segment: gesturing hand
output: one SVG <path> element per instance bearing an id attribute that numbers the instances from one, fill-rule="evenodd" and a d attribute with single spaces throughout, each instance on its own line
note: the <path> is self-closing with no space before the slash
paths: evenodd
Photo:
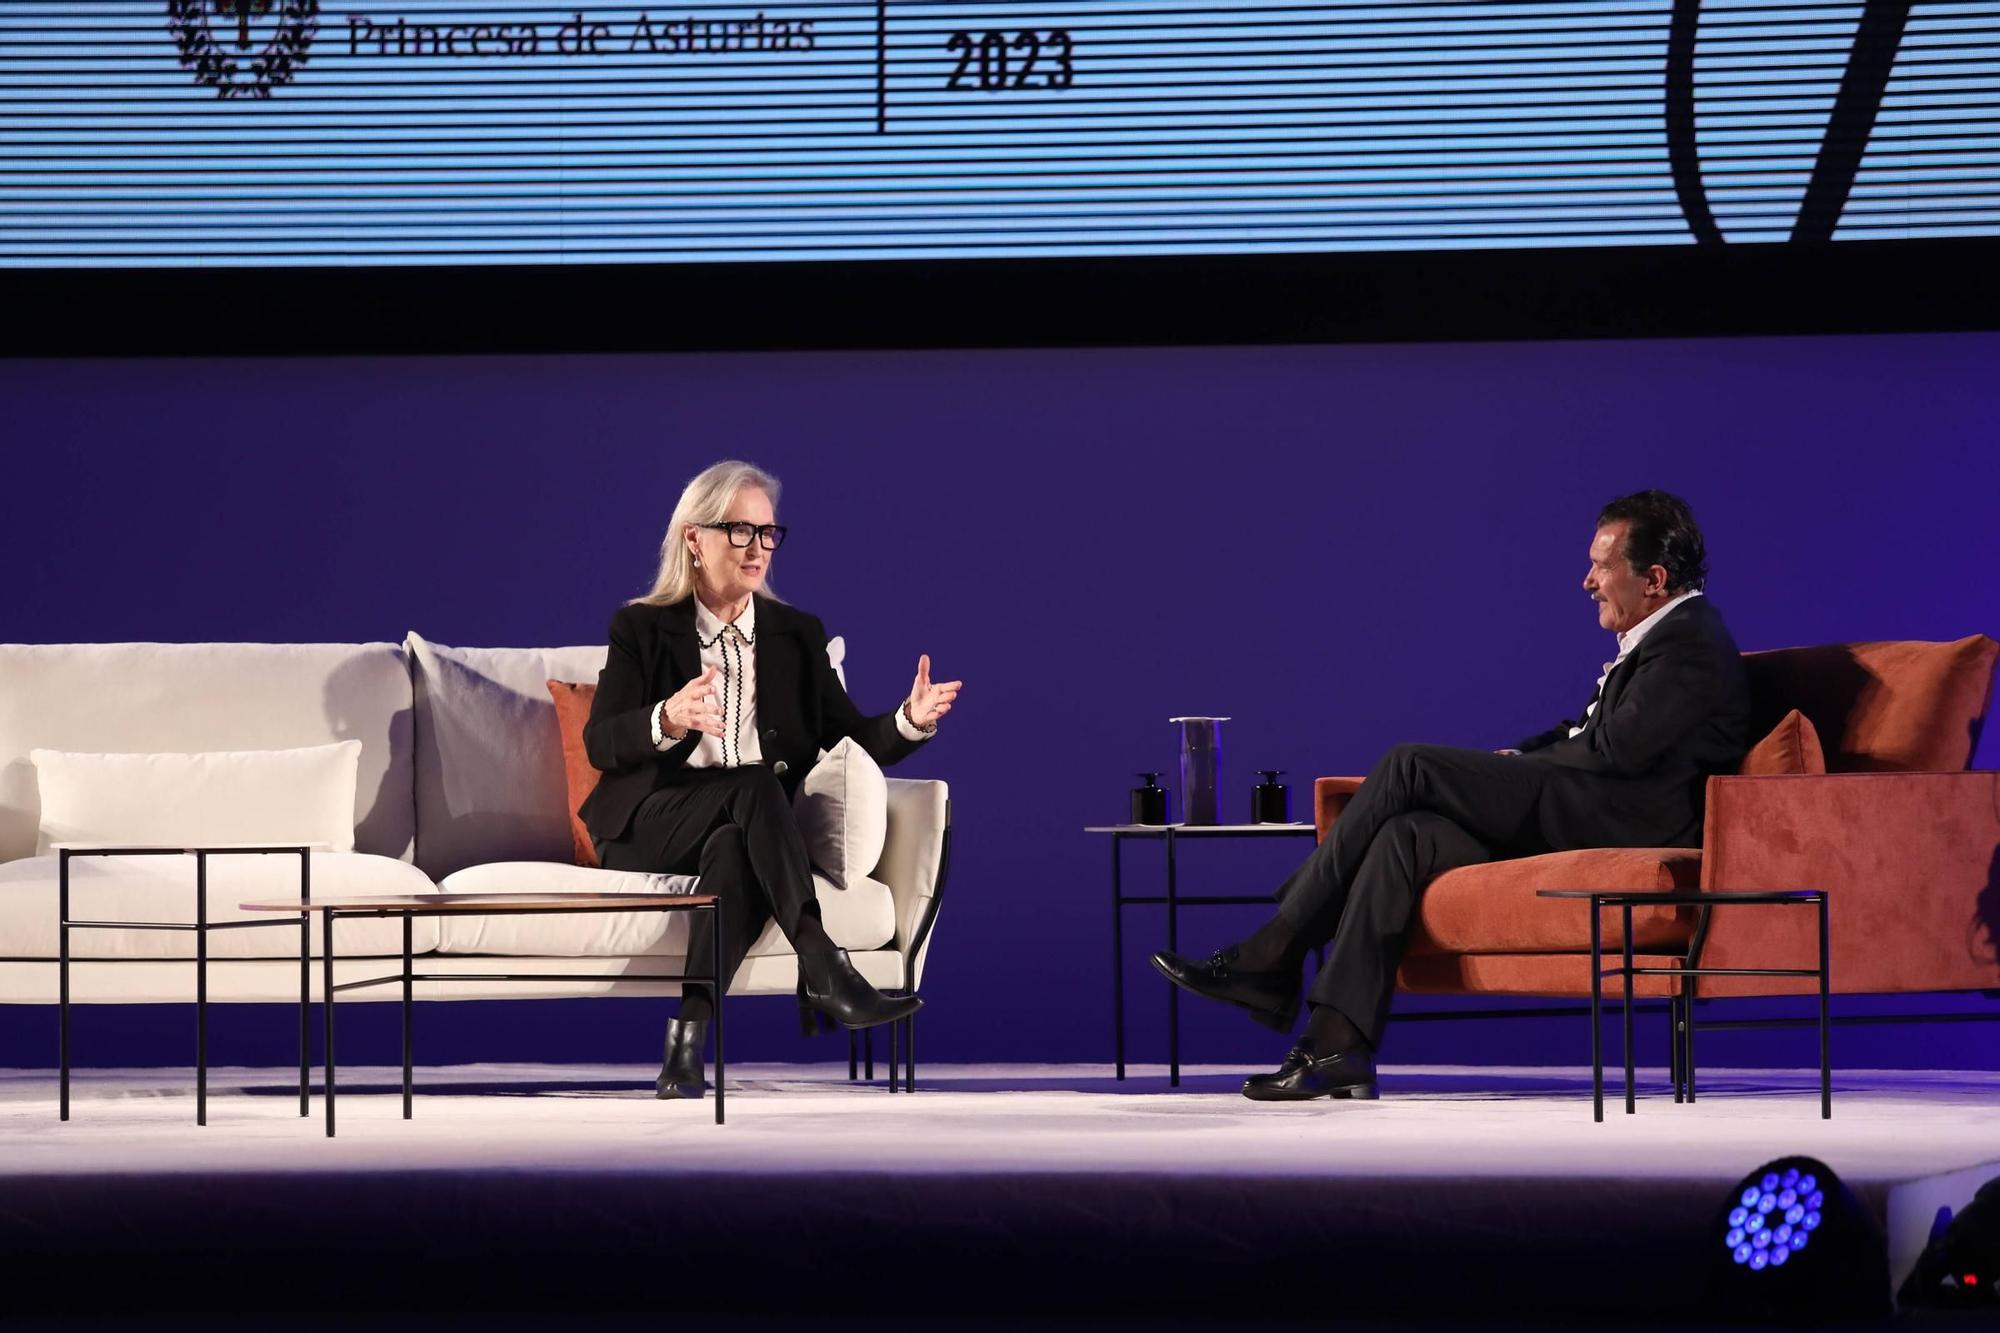
<path id="1" fill-rule="evenodd" d="M 963 681 L 933 682 L 930 677 L 930 660 L 928 655 L 921 655 L 911 692 L 904 706 L 906 715 L 914 726 L 925 729 L 935 726 L 938 718 L 950 710 L 953 701 L 962 687 Z"/>
<path id="2" fill-rule="evenodd" d="M 717 735 L 723 732 L 725 723 L 712 689 L 712 682 L 718 673 L 715 667 L 709 666 L 665 702 L 663 731 L 671 735 L 685 735 L 690 729 Z"/>

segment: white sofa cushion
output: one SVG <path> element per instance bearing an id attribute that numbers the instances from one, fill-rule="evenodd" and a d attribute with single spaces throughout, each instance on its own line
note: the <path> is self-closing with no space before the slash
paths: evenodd
<path id="1" fill-rule="evenodd" d="M 887 835 L 888 799 L 886 778 L 879 764 L 851 738 L 844 738 L 824 754 L 802 782 L 793 805 L 812 866 L 841 888 L 872 873 L 880 863 Z"/>
<path id="2" fill-rule="evenodd" d="M 353 813 L 361 742 L 349 740 L 326 745 L 284 750 L 253 750 L 194 753 L 96 754 L 34 748 L 28 756 L 35 768 L 40 810 L 36 856 L 48 856 L 54 844 L 78 842 L 148 844 L 291 843 L 317 845 L 333 852 L 354 849 Z"/>
<path id="3" fill-rule="evenodd" d="M 432 643 L 412 631 L 405 641 L 414 667 L 416 863 L 436 879 L 484 862 L 545 860 L 570 861 L 573 855 L 563 757 L 548 679 L 593 683 L 605 665 L 605 646 L 557 648 L 458 648 Z"/>
<path id="4" fill-rule="evenodd" d="M 451 916 L 441 919 L 440 954 L 571 957 L 612 956 L 685 956 L 689 921 L 700 913 L 637 911 L 583 914 L 499 916 Z M 546 892 L 651 894 L 700 892 L 695 876 L 672 876 L 589 868 L 554 862 L 516 862 L 478 865 L 444 878 L 439 888 L 445 893 L 505 893 Z M 857 951 L 882 947 L 894 937 L 895 901 L 887 884 L 860 877 L 845 891 L 815 874 L 815 890 L 828 936 L 839 946 Z M 751 950 L 752 957 L 791 951 L 781 932 L 771 922 Z"/>
<path id="5" fill-rule="evenodd" d="M 408 858 L 415 828 L 411 739 L 412 684 L 402 648 L 391 644 L 118 643 L 57 645 L 0 645 L 0 862 L 34 855 L 40 814 L 36 775 L 27 753 L 33 748 L 102 753 L 197 752 L 296 748 L 352 739 L 362 742 L 351 827 L 357 851 Z"/>
<path id="6" fill-rule="evenodd" d="M 77 857 L 71 859 L 71 919 L 193 922 L 196 867 L 193 856 Z M 58 952 L 59 857 L 51 855 L 0 863 L 0 936 L 7 957 L 53 959 Z M 299 892 L 299 860 L 291 855 L 208 857 L 207 904 L 210 921 L 272 919 L 271 914 L 241 911 L 245 901 L 296 899 Z M 435 893 L 428 878 L 406 862 L 362 852 L 310 852 L 311 889 L 315 898 Z M 71 931 L 72 957 L 95 959 L 193 959 L 196 949 L 193 932 L 90 929 Z M 263 929 L 210 932 L 207 952 L 218 959 L 297 958 L 297 929 L 275 926 Z M 340 957 L 401 954 L 400 920 L 364 918 L 340 922 L 335 931 Z M 413 928 L 413 949 L 427 953 L 437 945 L 436 918 L 417 918 Z M 313 919 L 313 953 L 320 953 L 320 918 Z"/>

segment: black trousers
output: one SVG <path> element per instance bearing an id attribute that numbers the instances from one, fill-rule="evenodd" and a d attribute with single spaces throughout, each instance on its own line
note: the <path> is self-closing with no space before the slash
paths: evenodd
<path id="1" fill-rule="evenodd" d="M 763 764 L 733 768 L 682 770 L 640 804 L 623 836 L 597 844 L 604 868 L 658 874 L 698 874 L 703 892 L 722 896 L 721 960 L 711 960 L 706 931 L 692 931 L 687 970 L 707 972 L 713 963 L 723 991 L 767 922 L 775 919 L 788 938 L 795 940 L 802 915 L 819 916 L 806 850 L 789 801 L 777 777 Z"/>
<path id="2" fill-rule="evenodd" d="M 1379 1048 L 1393 994 L 1396 971 L 1404 955 L 1423 888 L 1438 874 L 1462 866 L 1554 850 L 1539 826 L 1538 808 L 1546 782 L 1557 779 L 1548 765 L 1517 756 L 1431 745 L 1393 747 L 1375 767 L 1322 843 L 1277 891 L 1281 914 L 1307 947 L 1331 946 L 1324 966 L 1307 995 L 1310 1003 L 1337 1009 Z"/>

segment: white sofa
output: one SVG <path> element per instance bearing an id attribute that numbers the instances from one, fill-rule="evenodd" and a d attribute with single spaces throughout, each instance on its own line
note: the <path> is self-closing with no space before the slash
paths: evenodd
<path id="1" fill-rule="evenodd" d="M 0 1004 L 57 1002 L 57 855 L 36 855 L 40 808 L 32 748 L 125 754 L 287 749 L 353 739 L 361 743 L 352 850 L 311 853 L 313 896 L 510 891 L 659 892 L 662 878 L 574 865 L 560 742 L 545 680 L 596 681 L 604 648 L 466 649 L 433 644 L 413 633 L 402 643 L 0 645 Z M 687 915 L 640 912 L 569 916 L 418 918 L 414 932 L 422 973 L 452 977 L 418 984 L 420 1000 L 664 994 L 678 987 L 624 976 L 678 971 L 684 953 Z M 821 878 L 818 891 L 827 931 L 877 987 L 914 992 L 920 984 L 948 859 L 949 809 L 945 783 L 890 778 L 887 846 L 873 875 L 842 889 Z M 194 997 L 193 936 L 186 932 L 86 929 L 71 933 L 73 1003 L 190 1002 Z M 71 859 L 72 919 L 193 921 L 195 874 L 191 858 L 77 858 Z M 209 999 L 296 1003 L 299 984 L 297 929 L 215 931 L 209 935 Z M 228 857 L 210 861 L 207 900 L 210 921 L 246 919 L 239 902 L 298 895 L 297 857 Z M 384 974 L 382 958 L 400 955 L 400 926 L 393 920 L 347 920 L 339 924 L 336 982 Z M 788 994 L 796 987 L 796 961 L 780 931 L 769 926 L 736 976 L 730 994 Z M 344 991 L 342 1001 L 400 999 L 399 986 Z M 513 982 L 477 979 L 498 972 L 553 974 L 561 979 Z"/>

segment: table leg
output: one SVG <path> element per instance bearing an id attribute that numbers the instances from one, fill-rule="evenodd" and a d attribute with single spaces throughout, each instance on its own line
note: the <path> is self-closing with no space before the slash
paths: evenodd
<path id="1" fill-rule="evenodd" d="M 1126 1076 L 1124 1009 L 1122 999 L 1122 876 L 1121 856 L 1122 838 L 1114 833 L 1111 838 L 1112 882 L 1111 927 L 1111 961 L 1115 1078 L 1122 1081 Z"/>
<path id="2" fill-rule="evenodd" d="M 1669 1058 L 1675 1104 L 1680 1104 L 1684 1101 L 1681 1060 L 1681 1035 L 1680 998 L 1677 987 L 1670 992 L 1668 1006 L 1670 1035 Z"/>
<path id="3" fill-rule="evenodd" d="M 310 1117 L 310 1075 L 309 1063 L 310 999 L 310 907 L 302 906 L 300 917 L 301 934 L 300 940 L 299 1055 L 300 1079 L 300 1117 Z M 301 904 L 310 903 L 310 870 L 309 851 L 301 850 Z"/>
<path id="4" fill-rule="evenodd" d="M 1178 952 L 1177 926 L 1178 906 L 1176 837 L 1171 827 L 1166 834 L 1167 888 L 1167 946 L 1170 951 Z M 1180 1083 L 1180 1069 L 1178 1031 L 1179 988 L 1168 982 L 1169 1005 L 1168 1031 L 1170 1087 L 1178 1087 Z"/>
<path id="5" fill-rule="evenodd" d="M 1593 1120 L 1599 1123 L 1603 1118 L 1603 1071 L 1601 1018 L 1602 988 L 1601 901 L 1593 896 L 1590 900 L 1591 920 L 1591 994 L 1590 1013 L 1593 1099 Z"/>
<path id="6" fill-rule="evenodd" d="M 206 852 L 196 851 L 196 933 L 197 956 L 196 1045 L 196 1122 L 198 1126 L 206 1125 L 207 1013 L 207 969 Z"/>
<path id="7" fill-rule="evenodd" d="M 410 1120 L 413 1115 L 413 915 L 406 910 L 402 915 L 402 953 L 403 1103 L 403 1119 Z"/>
<path id="8" fill-rule="evenodd" d="M 1684 1064 L 1687 1102 L 1691 1104 L 1696 1100 L 1695 1018 L 1694 1013 L 1694 982 L 1691 978 L 1685 1002 L 1686 1025 L 1683 1037 L 1683 1060 Z"/>
<path id="9" fill-rule="evenodd" d="M 329 908 L 322 911 L 322 961 L 323 995 L 322 1001 L 325 1079 L 324 1083 L 325 1131 L 327 1137 L 334 1137 L 336 1130 L 336 1061 L 335 1049 L 334 930 L 335 913 Z"/>
<path id="10" fill-rule="evenodd" d="M 1625 1107 L 1627 1115 L 1635 1113 L 1633 1013 L 1634 997 L 1632 925 L 1632 904 L 1626 900 L 1622 905 L 1623 1035 L 1625 1070 Z"/>
<path id="11" fill-rule="evenodd" d="M 1831 1119 L 1830 1038 L 1829 998 L 1830 994 L 1829 923 L 1829 912 L 1827 896 L 1823 891 L 1817 899 L 1819 963 L 1819 986 L 1818 1007 L 1821 1084 L 1821 1110 L 1823 1119 Z"/>
<path id="12" fill-rule="evenodd" d="M 723 1014 L 725 1007 L 725 989 L 719 973 L 722 904 L 719 896 L 710 909 L 711 955 L 711 987 L 713 995 L 713 1022 L 715 1037 L 715 1124 L 724 1124 L 724 1109 L 726 1066 Z"/>
<path id="13" fill-rule="evenodd" d="M 68 923 L 70 917 L 69 870 L 70 852 L 65 848 L 59 854 L 59 1122 L 70 1119 L 70 931 Z"/>

